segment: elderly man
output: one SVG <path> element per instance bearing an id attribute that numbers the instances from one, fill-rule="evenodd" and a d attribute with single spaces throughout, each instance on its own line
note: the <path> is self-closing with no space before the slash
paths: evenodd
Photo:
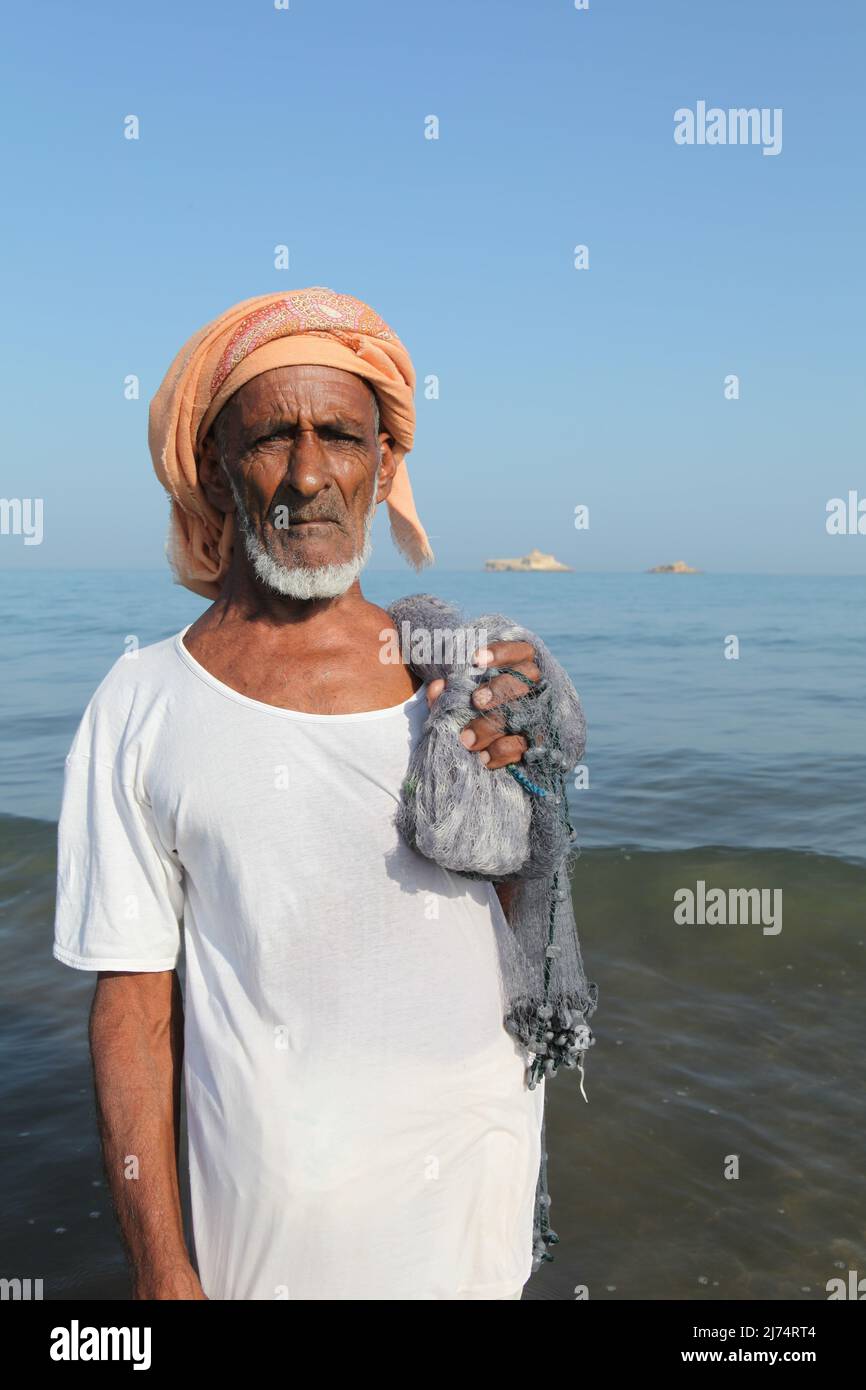
<path id="1" fill-rule="evenodd" d="M 518 1299 L 531 1269 L 533 1206 L 540 1155 L 543 1089 L 525 1086 L 525 1060 L 503 1025 L 496 940 L 510 929 L 493 884 L 453 875 L 411 849 L 395 831 L 394 816 L 410 753 L 443 682 L 424 688 L 408 666 L 380 659 L 394 623 L 358 587 L 375 507 L 388 503 L 395 541 L 417 566 L 433 557 L 414 507 L 404 456 L 412 444 L 414 372 L 400 340 L 370 308 L 347 296 L 318 288 L 244 301 L 206 327 L 179 353 L 151 406 L 151 447 L 157 472 L 172 496 L 170 554 L 178 581 L 215 601 L 199 619 L 174 636 L 118 661 L 90 701 L 68 757 L 60 832 L 55 957 L 74 968 L 98 972 L 90 1032 L 103 1149 L 137 1299 Z M 538 679 L 530 645 L 498 642 L 477 661 L 519 671 L 481 683 L 475 697 L 480 713 L 460 737 L 490 770 L 520 761 L 526 740 L 503 732 L 494 708 Z M 186 1086 L 194 1253 L 185 1245 L 178 1187 L 179 1101 L 182 1071 Z M 185 1002 L 176 971 L 183 935 L 186 965 Z"/>

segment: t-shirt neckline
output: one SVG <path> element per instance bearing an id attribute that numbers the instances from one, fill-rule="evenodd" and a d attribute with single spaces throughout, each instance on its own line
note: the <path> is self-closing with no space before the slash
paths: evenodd
<path id="1" fill-rule="evenodd" d="M 367 721 L 400 714 L 413 708 L 426 696 L 424 683 L 406 700 L 396 705 L 376 710 L 337 714 L 323 714 L 293 710 L 273 705 L 250 697 L 222 682 L 200 664 L 185 645 L 183 639 L 193 623 L 189 623 L 174 637 L 174 647 L 181 660 L 193 674 L 223 696 L 250 708 L 283 718 L 310 722 L 335 723 Z"/>

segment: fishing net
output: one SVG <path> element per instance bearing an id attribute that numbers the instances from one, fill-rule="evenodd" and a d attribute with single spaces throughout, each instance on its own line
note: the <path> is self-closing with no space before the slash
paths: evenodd
<path id="1" fill-rule="evenodd" d="M 598 987 L 586 978 L 572 904 L 569 874 L 577 846 L 567 807 L 566 778 L 584 751 L 586 728 L 579 697 L 565 672 L 538 636 L 497 613 L 466 623 L 458 609 L 429 594 L 400 599 L 387 610 L 400 635 L 404 659 L 425 682 L 445 677 L 447 686 L 435 703 L 411 758 L 397 816 L 398 830 L 416 851 L 445 868 L 472 878 L 513 885 L 508 914 L 511 931 L 503 934 L 499 947 L 505 1027 L 525 1051 L 528 1087 L 555 1076 L 560 1068 L 578 1068 L 583 1096 L 584 1055 L 595 1040 L 588 1023 L 597 1005 Z M 458 740 L 460 731 L 481 712 L 470 703 L 475 686 L 508 667 L 473 667 L 471 658 L 479 646 L 499 641 L 526 641 L 534 648 L 540 679 L 536 684 L 514 672 L 527 686 L 526 694 L 499 707 L 490 717 L 501 721 L 504 733 L 522 733 L 529 745 L 521 764 L 491 771 Z M 543 1125 L 533 1241 L 533 1271 L 552 1258 L 549 1247 L 559 1242 L 549 1222 L 546 1129 Z"/>

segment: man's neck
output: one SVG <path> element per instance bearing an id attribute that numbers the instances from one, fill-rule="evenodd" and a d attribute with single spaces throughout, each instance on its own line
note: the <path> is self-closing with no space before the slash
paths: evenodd
<path id="1" fill-rule="evenodd" d="M 188 629 L 183 642 L 195 659 L 220 681 L 254 699 L 280 707 L 316 713 L 350 713 L 389 707 L 409 698 L 420 683 L 407 667 L 382 659 L 392 645 L 386 640 L 395 627 L 387 613 L 364 598 L 358 580 L 342 595 L 325 599 L 299 600 L 269 591 L 252 576 L 235 575 L 233 566 L 219 599 Z"/>
<path id="2" fill-rule="evenodd" d="M 240 621 L 272 627 L 295 626 L 300 623 L 312 624 L 312 628 L 350 622 L 359 605 L 368 606 L 357 579 L 345 592 L 337 596 L 318 599 L 297 598 L 279 593 L 265 585 L 256 575 L 243 547 L 239 545 L 234 550 L 231 564 L 214 607 L 218 622 L 228 615 Z"/>
<path id="3" fill-rule="evenodd" d="M 257 583 L 251 588 L 236 589 L 227 585 L 204 616 L 210 619 L 209 627 L 240 624 L 268 629 L 293 629 L 307 635 L 305 640 L 314 640 L 315 636 L 343 628 L 350 629 L 362 612 L 373 607 L 363 595 L 357 579 L 346 592 L 337 596 L 318 599 L 300 599 L 277 593 Z"/>

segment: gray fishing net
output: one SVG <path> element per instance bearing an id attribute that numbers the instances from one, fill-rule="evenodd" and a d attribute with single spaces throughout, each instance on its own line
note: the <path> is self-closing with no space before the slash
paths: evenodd
<path id="1" fill-rule="evenodd" d="M 552 1078 L 561 1067 L 579 1069 L 582 1094 L 584 1055 L 595 1040 L 588 1022 L 596 1007 L 598 989 L 585 975 L 570 892 L 570 869 L 576 845 L 569 818 L 565 779 L 585 749 L 585 723 L 578 695 L 565 672 L 538 636 L 497 613 L 466 623 L 458 609 L 429 594 L 399 599 L 388 611 L 400 635 L 406 661 L 424 681 L 446 677 L 446 689 L 435 703 L 410 762 L 397 819 L 398 830 L 415 850 L 445 868 L 475 878 L 514 885 L 508 917 L 512 929 L 499 946 L 506 1028 L 526 1051 L 527 1085 L 533 1089 L 541 1078 Z M 521 765 L 490 771 L 457 738 L 462 728 L 481 713 L 469 701 L 476 686 L 503 668 L 476 668 L 470 663 L 480 641 L 525 641 L 533 646 L 541 680 L 496 711 L 506 732 L 521 732 L 530 744 Z M 536 1198 L 533 1271 L 552 1258 L 549 1247 L 559 1242 L 550 1221 L 545 1128 Z"/>

